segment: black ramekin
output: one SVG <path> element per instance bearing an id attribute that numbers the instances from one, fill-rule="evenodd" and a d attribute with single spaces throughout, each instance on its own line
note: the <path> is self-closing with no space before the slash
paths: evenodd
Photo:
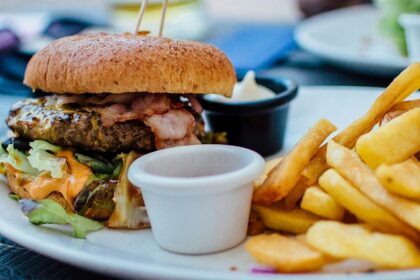
<path id="1" fill-rule="evenodd" d="M 200 101 L 203 107 L 208 124 L 211 130 L 215 132 L 227 132 L 228 144 L 239 146 L 251 149 L 257 152 L 263 156 L 268 156 L 277 153 L 282 149 L 284 140 L 290 102 L 297 96 L 298 85 L 293 81 L 285 78 L 262 76 L 256 76 L 257 83 L 270 89 L 276 94 L 273 98 L 253 101 L 244 101 L 224 103 L 204 96 L 200 97 Z"/>

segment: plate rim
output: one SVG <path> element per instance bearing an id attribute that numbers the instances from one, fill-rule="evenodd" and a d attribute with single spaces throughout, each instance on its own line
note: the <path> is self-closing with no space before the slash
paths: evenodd
<path id="1" fill-rule="evenodd" d="M 28 249 L 55 260 L 105 275 L 109 275 L 131 279 L 184 279 L 182 280 L 195 279 L 209 280 L 218 279 L 243 280 L 263 280 L 267 279 L 298 280 L 337 280 L 344 279 L 348 280 L 365 279 L 373 280 L 410 279 L 418 279 L 420 269 L 398 271 L 367 273 L 356 273 L 352 274 L 342 273 L 316 273 L 306 274 L 302 273 L 296 274 L 275 274 L 271 275 L 263 274 L 256 274 L 241 272 L 215 272 L 208 269 L 199 269 L 193 268 L 189 269 L 172 267 L 164 265 L 137 262 L 130 260 L 124 260 L 119 257 L 102 256 L 99 258 L 92 253 L 85 252 L 81 249 L 75 249 L 74 247 L 58 246 L 54 243 L 50 243 L 46 240 L 41 240 L 28 234 L 29 235 L 22 234 L 19 228 L 7 225 L 0 216 L 0 234 L 5 237 Z M 120 266 L 123 262 L 127 262 L 126 264 Z M 110 262 L 114 265 L 109 266 Z"/>
<path id="2" fill-rule="evenodd" d="M 378 11 L 374 6 L 367 4 L 369 5 L 360 5 L 352 7 L 343 8 L 331 11 L 314 16 L 305 20 L 298 25 L 295 32 L 294 37 L 299 46 L 309 52 L 314 54 L 336 65 L 338 61 L 341 64 L 347 63 L 355 65 L 366 65 L 372 67 L 384 67 L 391 68 L 396 71 L 401 70 L 408 66 L 410 62 L 408 58 L 401 57 L 401 60 L 390 59 L 387 57 L 381 58 L 380 60 L 370 57 L 360 57 L 354 52 L 347 52 L 334 47 L 320 40 L 318 40 L 308 32 L 313 28 L 320 24 L 330 21 L 331 17 L 340 17 L 344 16 L 349 17 L 350 14 L 359 12 L 370 13 L 373 15 L 377 15 Z"/>

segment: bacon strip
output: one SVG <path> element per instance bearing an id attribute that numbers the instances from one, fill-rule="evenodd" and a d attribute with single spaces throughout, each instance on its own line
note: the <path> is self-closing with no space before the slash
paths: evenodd
<path id="1" fill-rule="evenodd" d="M 139 97 L 132 102 L 131 107 L 132 111 L 136 112 L 139 116 L 139 118 L 143 118 L 147 116 L 151 116 L 155 114 L 162 114 L 168 111 L 171 107 L 171 102 L 170 98 L 166 95 L 160 94 L 153 95 L 146 95 Z"/>
<path id="2" fill-rule="evenodd" d="M 114 124 L 131 120 L 144 120 L 146 117 L 158 114 L 163 114 L 170 109 L 170 99 L 165 95 L 145 95 L 136 98 L 129 107 L 123 104 L 114 104 L 110 106 L 96 108 L 94 109 L 100 113 L 102 122 L 105 127 L 110 127 Z"/>
<path id="3" fill-rule="evenodd" d="M 155 135 L 155 142 L 157 149 L 161 149 L 181 145 L 200 144 L 199 140 L 196 137 L 193 132 L 193 129 L 195 125 L 195 119 L 191 113 L 184 109 L 172 109 L 166 113 L 162 115 L 154 115 L 145 119 L 145 124 L 151 127 L 152 131 Z"/>
<path id="4" fill-rule="evenodd" d="M 126 121 L 138 119 L 138 115 L 136 113 L 129 111 L 129 110 L 125 105 L 119 104 L 113 104 L 113 105 L 103 108 L 101 108 L 97 109 L 101 117 L 102 123 L 104 127 L 110 127 L 116 123 L 119 122 L 124 122 Z"/>
<path id="5" fill-rule="evenodd" d="M 145 119 L 145 124 L 149 126 L 158 138 L 163 140 L 167 139 L 178 140 L 184 138 L 187 134 L 190 128 L 194 127 L 195 123 L 194 117 L 189 112 L 184 109 L 174 109 L 162 115 L 154 115 Z"/>
<path id="6" fill-rule="evenodd" d="M 201 144 L 201 143 L 197 137 L 193 134 L 192 133 L 182 139 L 176 140 L 160 140 L 156 141 L 156 145 L 157 149 L 163 149 L 173 147 L 189 145 L 196 145 Z"/>

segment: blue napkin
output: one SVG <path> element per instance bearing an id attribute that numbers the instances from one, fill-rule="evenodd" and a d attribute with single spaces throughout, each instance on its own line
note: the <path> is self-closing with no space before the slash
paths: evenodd
<path id="1" fill-rule="evenodd" d="M 223 34 L 218 34 L 213 38 L 209 39 L 208 42 L 214 44 L 226 53 L 233 63 L 239 76 L 243 75 L 249 70 L 259 70 L 267 68 L 279 61 L 285 58 L 290 51 L 297 48 L 293 38 L 294 29 L 294 25 L 252 24 L 245 25 L 241 24 L 236 28 L 231 29 Z"/>

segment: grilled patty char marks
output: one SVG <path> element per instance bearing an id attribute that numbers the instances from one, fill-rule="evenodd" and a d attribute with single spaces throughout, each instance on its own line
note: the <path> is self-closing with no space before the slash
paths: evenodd
<path id="1" fill-rule="evenodd" d="M 103 127 L 100 116 L 96 111 L 80 108 L 57 108 L 53 106 L 45 106 L 45 98 L 39 98 L 37 99 L 27 99 L 20 102 L 13 106 L 6 121 L 8 126 L 20 137 L 36 140 L 36 139 L 43 140 L 62 146 L 68 146 L 101 152 L 120 152 L 133 150 L 144 152 L 155 150 L 154 135 L 148 126 L 139 121 L 131 121 L 115 124 L 111 127 Z"/>
<path id="2" fill-rule="evenodd" d="M 104 127 L 100 114 L 95 107 L 72 105 L 56 106 L 47 104 L 47 98 L 37 98 L 35 99 L 25 99 L 15 104 L 12 108 L 6 121 L 8 126 L 20 137 L 35 140 L 45 140 L 54 144 L 101 152 L 125 152 L 129 151 L 148 152 L 156 150 L 155 140 L 155 136 L 151 129 L 141 121 L 137 120 L 116 123 L 110 127 Z M 193 134 L 200 139 L 205 137 L 204 124 L 200 114 L 196 113 L 192 108 L 185 107 L 195 118 L 195 125 Z"/>

